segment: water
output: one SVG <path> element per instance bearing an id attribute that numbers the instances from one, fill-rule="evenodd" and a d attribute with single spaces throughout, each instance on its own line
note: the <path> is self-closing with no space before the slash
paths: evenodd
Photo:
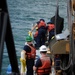
<path id="1" fill-rule="evenodd" d="M 11 24 L 13 34 L 14 40 L 16 51 L 18 62 L 20 65 L 20 60 L 19 62 L 20 57 L 20 53 L 23 48 L 25 41 L 25 39 L 28 34 L 28 32 L 31 28 L 33 23 L 37 22 L 40 18 L 46 19 L 45 20 L 47 23 L 50 19 L 52 17 L 55 15 L 56 7 L 56 3 L 57 5 L 56 1 L 58 0 L 7 0 L 7 1 L 9 12 Z M 67 4 L 66 2 L 68 1 L 64 0 L 59 0 L 59 12 L 60 16 L 64 18 L 64 30 L 67 26 L 68 28 L 67 21 Z M 4 46 L 3 60 L 2 67 L 2 74 L 0 75 L 6 75 L 6 69 L 9 63 L 10 63 L 9 60 L 8 54 L 7 52 L 6 43 Z"/>

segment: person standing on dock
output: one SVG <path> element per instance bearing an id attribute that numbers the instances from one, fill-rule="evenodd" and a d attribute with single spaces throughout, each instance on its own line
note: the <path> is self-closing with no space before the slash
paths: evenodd
<path id="1" fill-rule="evenodd" d="M 41 19 L 32 27 L 31 32 L 37 27 L 38 27 L 38 31 L 37 40 L 36 44 L 37 42 L 37 47 L 38 49 L 41 45 L 45 45 L 45 41 L 46 33 L 46 24 L 44 19 Z"/>
<path id="2" fill-rule="evenodd" d="M 33 72 L 33 66 L 35 61 L 36 51 L 35 47 L 33 46 L 32 39 L 33 41 L 32 37 L 28 36 L 26 38 L 26 42 L 24 47 L 23 50 L 25 53 L 26 65 L 27 70 L 26 75 L 34 75 Z"/>
<path id="3" fill-rule="evenodd" d="M 41 57 L 39 58 L 38 59 L 33 67 L 33 70 L 36 71 L 37 75 L 49 75 L 51 72 L 52 61 L 50 57 L 48 57 L 46 53 L 47 53 L 47 49 L 45 45 L 43 45 L 40 47 L 40 51 Z"/>

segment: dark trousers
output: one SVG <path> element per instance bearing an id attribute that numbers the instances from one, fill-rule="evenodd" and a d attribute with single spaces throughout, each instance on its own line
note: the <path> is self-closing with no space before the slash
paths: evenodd
<path id="1" fill-rule="evenodd" d="M 45 41 L 46 35 L 46 29 L 44 28 L 40 28 L 38 31 L 37 42 L 37 46 L 40 47 L 41 45 L 45 45 L 45 43 L 46 39 Z"/>
<path id="2" fill-rule="evenodd" d="M 34 75 L 33 72 L 33 71 L 34 59 L 27 59 L 26 62 L 27 70 L 26 75 Z"/>

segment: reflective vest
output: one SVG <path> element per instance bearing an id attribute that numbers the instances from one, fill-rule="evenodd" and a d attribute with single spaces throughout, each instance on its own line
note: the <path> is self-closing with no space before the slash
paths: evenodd
<path id="1" fill-rule="evenodd" d="M 50 57 L 42 57 L 41 59 L 40 57 L 42 64 L 42 66 L 37 68 L 37 75 L 47 74 L 51 72 L 51 64 Z"/>
<path id="2" fill-rule="evenodd" d="M 40 23 L 38 25 L 38 29 L 41 27 L 46 27 L 46 23 L 42 21 L 40 21 Z"/>
<path id="3" fill-rule="evenodd" d="M 34 35 L 34 37 L 37 37 L 38 33 L 38 31 L 36 31 Z"/>
<path id="4" fill-rule="evenodd" d="M 48 31 L 50 31 L 54 29 L 55 28 L 54 24 L 49 24 L 48 27 Z"/>
<path id="5" fill-rule="evenodd" d="M 29 45 L 27 45 L 31 48 L 31 52 L 26 52 L 27 59 L 31 59 L 31 58 L 35 59 L 36 55 L 36 49 L 33 47 Z"/>

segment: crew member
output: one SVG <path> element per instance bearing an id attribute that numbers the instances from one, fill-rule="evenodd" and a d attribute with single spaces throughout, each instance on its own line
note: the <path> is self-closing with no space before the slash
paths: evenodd
<path id="1" fill-rule="evenodd" d="M 55 27 L 53 23 L 51 21 L 47 23 L 47 31 L 49 34 L 49 38 L 48 43 L 54 35 L 54 31 Z"/>
<path id="2" fill-rule="evenodd" d="M 47 53 L 47 49 L 45 45 L 43 45 L 40 47 L 40 51 L 41 57 L 39 58 L 38 59 L 33 67 L 33 70 L 36 71 L 37 75 L 49 75 L 51 72 L 52 61 L 50 57 L 48 57 L 46 53 Z"/>
<path id="3" fill-rule="evenodd" d="M 33 39 L 29 36 L 26 37 L 26 42 L 23 50 L 25 53 L 26 58 L 25 56 L 26 60 L 26 63 L 27 71 L 26 75 L 34 75 L 33 72 L 33 67 L 36 54 L 36 50 L 32 43 L 32 41 Z"/>
<path id="4" fill-rule="evenodd" d="M 32 31 L 37 27 L 38 27 L 38 31 L 37 40 L 37 45 L 38 49 L 41 45 L 45 45 L 45 41 L 46 29 L 46 24 L 44 19 L 40 19 L 37 23 L 38 24 L 34 25 L 34 27 L 30 30 Z"/>

